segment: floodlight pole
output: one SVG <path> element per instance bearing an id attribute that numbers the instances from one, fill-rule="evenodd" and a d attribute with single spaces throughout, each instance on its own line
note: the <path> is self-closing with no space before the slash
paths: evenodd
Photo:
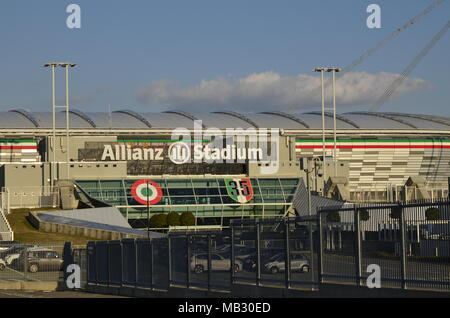
<path id="1" fill-rule="evenodd" d="M 335 73 L 340 71 L 340 69 L 338 68 L 331 68 L 332 73 L 333 93 L 333 125 L 334 145 L 333 157 L 334 165 L 334 173 L 336 177 L 337 175 L 337 137 L 336 116 L 336 96 Z"/>
<path id="2" fill-rule="evenodd" d="M 325 68 L 323 67 L 317 67 L 312 71 L 316 72 L 320 72 L 321 74 L 321 100 L 322 128 L 322 153 L 323 175 L 323 181 L 324 179 L 322 190 L 323 195 L 325 190 L 326 174 L 325 160 L 326 154 L 326 149 L 325 128 L 325 116 L 324 85 L 324 74 Z"/>
<path id="3" fill-rule="evenodd" d="M 321 87 L 322 109 L 322 139 L 323 161 L 323 194 L 325 194 L 326 176 L 326 166 L 325 162 L 326 152 L 325 126 L 325 110 L 333 110 L 333 137 L 334 141 L 333 152 L 334 172 L 335 176 L 337 175 L 337 138 L 336 115 L 336 100 L 335 77 L 335 73 L 341 71 L 341 68 L 329 67 L 328 68 L 322 67 L 317 67 L 312 71 L 321 73 Z M 333 101 L 333 108 L 325 108 L 324 83 L 324 71 L 328 72 L 332 72 L 332 79 Z"/>
<path id="4" fill-rule="evenodd" d="M 52 169 L 51 170 L 51 187 L 55 186 L 54 185 L 55 178 L 56 174 L 56 153 L 55 149 L 56 145 L 56 116 L 55 111 L 56 103 L 55 82 L 55 65 L 53 64 L 51 65 L 52 69 L 52 125 L 53 133 L 52 146 L 51 144 L 53 155 L 53 160 L 51 164 Z"/>
<path id="5" fill-rule="evenodd" d="M 67 179 L 70 179 L 70 164 L 69 166 L 70 158 L 70 142 L 69 135 L 70 137 L 69 114 L 70 110 L 69 101 L 69 67 L 74 67 L 77 65 L 73 63 L 67 63 L 52 62 L 44 64 L 44 67 L 51 67 L 52 71 L 52 139 L 52 143 L 51 147 L 53 154 L 53 161 L 51 164 L 51 181 L 50 185 L 53 187 L 55 183 L 56 177 L 56 111 L 57 108 L 64 108 L 66 113 L 66 159 Z M 65 88 L 66 102 L 64 106 L 57 106 L 56 103 L 55 73 L 55 67 L 61 67 L 65 68 L 65 79 L 66 83 Z"/>

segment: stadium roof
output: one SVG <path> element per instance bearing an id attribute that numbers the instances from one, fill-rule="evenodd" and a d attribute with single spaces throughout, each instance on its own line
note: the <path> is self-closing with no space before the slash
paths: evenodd
<path id="1" fill-rule="evenodd" d="M 139 113 L 135 111 L 123 109 L 109 113 L 101 113 L 97 112 L 87 113 L 72 108 L 70 112 L 70 129 L 77 129 L 171 129 L 180 127 L 193 128 L 193 120 L 201 120 L 204 128 L 274 128 L 298 130 L 322 129 L 321 112 L 310 112 L 299 114 L 289 114 L 277 111 L 269 111 L 252 114 L 248 114 L 229 111 L 220 111 L 204 113 L 194 113 L 176 110 L 159 113 Z M 337 115 L 337 128 L 353 130 L 358 129 L 403 130 L 450 130 L 450 118 L 446 117 L 425 115 L 384 112 L 350 112 Z M 52 128 L 52 112 L 31 112 L 21 109 L 12 109 L 0 113 L 0 129 L 48 129 Z M 57 112 L 57 128 L 65 128 L 65 111 Z M 327 129 L 333 129 L 332 113 L 326 113 L 326 121 Z"/>

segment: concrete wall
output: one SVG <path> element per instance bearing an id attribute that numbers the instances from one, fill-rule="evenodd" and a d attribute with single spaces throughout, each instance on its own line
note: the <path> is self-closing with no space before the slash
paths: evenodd
<path id="1" fill-rule="evenodd" d="M 42 221 L 38 216 L 38 213 L 34 212 L 30 212 L 28 219 L 33 226 L 39 230 L 46 232 L 66 234 L 73 235 L 81 236 L 103 240 L 119 240 L 125 238 L 145 238 L 146 234 L 142 235 L 129 234 L 113 231 L 89 228 L 76 226 L 65 224 L 61 224 Z"/>
<path id="2" fill-rule="evenodd" d="M 69 155 L 69 161 L 78 161 L 78 149 L 86 148 L 85 147 L 86 142 L 117 142 L 117 136 L 91 136 L 93 137 L 85 136 L 70 136 Z M 55 152 L 55 160 L 58 162 L 63 162 L 67 161 L 66 144 L 66 137 L 64 136 L 61 137 L 57 136 L 53 144 L 53 136 L 48 136 L 46 142 L 49 143 L 47 148 L 48 150 L 48 161 L 53 161 L 53 157 Z M 52 145 L 55 144 L 54 151 Z"/>

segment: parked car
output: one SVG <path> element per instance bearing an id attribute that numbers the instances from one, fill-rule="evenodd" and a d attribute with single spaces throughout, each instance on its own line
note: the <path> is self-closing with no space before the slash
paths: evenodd
<path id="1" fill-rule="evenodd" d="M 270 273 L 275 274 L 279 272 L 283 272 L 285 269 L 285 259 L 284 254 L 281 253 L 274 256 L 268 261 L 262 267 L 264 271 Z M 290 265 L 291 271 L 309 272 L 310 268 L 310 262 L 308 258 L 302 254 L 292 254 L 290 258 Z"/>
<path id="2" fill-rule="evenodd" d="M 30 247 L 36 247 L 36 245 L 28 244 L 18 244 L 16 245 L 12 245 L 0 251 L 0 258 L 5 259 L 8 255 L 15 254 L 20 254 L 25 248 Z"/>
<path id="3" fill-rule="evenodd" d="M 251 255 L 255 253 L 255 248 L 251 247 L 239 247 L 235 248 L 235 255 L 234 253 L 235 259 L 240 259 L 238 260 L 242 261 Z M 215 252 L 227 258 L 230 258 L 231 254 L 231 250 L 229 248 L 228 250 L 224 252 L 220 252 L 216 251 Z"/>
<path id="4" fill-rule="evenodd" d="M 225 271 L 230 270 L 231 263 L 230 258 L 220 254 L 216 253 L 211 253 L 211 271 Z M 191 261 L 191 270 L 198 274 L 203 272 L 208 269 L 208 253 L 199 254 L 192 256 Z M 234 266 L 234 271 L 237 272 L 243 269 L 243 264 L 241 260 L 236 260 Z"/>
<path id="5" fill-rule="evenodd" d="M 22 252 L 17 260 L 18 264 L 20 268 L 28 271 L 34 273 L 40 271 L 58 271 L 62 270 L 63 263 L 63 259 L 57 252 L 53 250 L 48 248 L 36 247 L 31 247 L 33 248 L 28 248 L 23 251 Z M 25 257 L 27 258 L 25 263 Z M 26 268 L 24 268 L 26 262 Z"/>
<path id="6" fill-rule="evenodd" d="M 27 248 L 33 247 L 37 247 L 39 246 L 28 244 L 24 244 L 26 245 L 14 245 L 7 249 L 7 250 L 0 252 L 0 257 L 5 260 L 6 265 L 10 266 L 14 261 L 18 259 L 22 251 Z"/>
<path id="7" fill-rule="evenodd" d="M 2 271 L 6 268 L 6 264 L 4 260 L 0 259 L 0 271 Z"/>
<path id="8" fill-rule="evenodd" d="M 269 260 L 275 255 L 282 253 L 284 251 L 280 248 L 262 248 L 260 251 L 260 260 L 261 264 L 263 264 Z M 256 267 L 257 257 L 257 252 L 255 251 L 250 255 L 243 260 L 244 264 L 244 268 L 251 269 L 249 270 L 257 268 Z"/>

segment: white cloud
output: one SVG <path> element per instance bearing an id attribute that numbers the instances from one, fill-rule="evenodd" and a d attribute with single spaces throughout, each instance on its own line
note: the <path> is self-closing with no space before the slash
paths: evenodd
<path id="1" fill-rule="evenodd" d="M 320 77 L 311 75 L 301 74 L 297 76 L 282 76 L 275 72 L 270 71 L 259 73 L 255 73 L 242 78 L 222 77 L 211 80 L 203 80 L 196 85 L 178 89 L 173 81 L 157 81 L 138 89 L 138 100 L 145 103 L 165 105 L 170 108 L 185 109 L 203 111 L 207 110 L 228 109 L 251 111 L 275 110 L 292 111 L 307 107 L 314 106 L 321 102 L 320 89 Z M 376 74 L 372 74 L 365 72 L 351 72 L 339 77 L 336 82 L 336 96 L 338 105 L 347 106 L 359 106 L 372 104 L 383 94 L 387 86 L 400 75 L 383 72 Z M 405 79 L 392 98 L 425 88 L 431 87 L 429 83 L 423 79 L 410 77 Z M 331 83 L 327 78 L 326 100 L 331 100 Z"/>

